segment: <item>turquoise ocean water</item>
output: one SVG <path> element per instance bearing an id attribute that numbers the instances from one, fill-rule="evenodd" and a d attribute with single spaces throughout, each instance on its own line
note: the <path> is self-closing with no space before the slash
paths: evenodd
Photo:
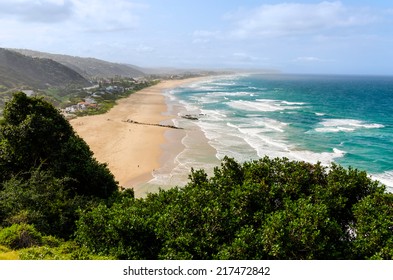
<path id="1" fill-rule="evenodd" d="M 221 76 L 175 89 L 166 93 L 168 103 L 171 111 L 179 116 L 187 114 L 198 116 L 198 121 L 179 118 L 172 120 L 175 124 L 186 128 L 187 134 L 183 139 L 184 151 L 175 158 L 175 168 L 158 171 L 155 175 L 155 181 L 161 181 L 188 173 L 190 168 L 210 168 L 226 155 L 241 161 L 257 159 L 266 155 L 272 157 L 286 157 L 292 160 L 300 160 L 314 163 L 319 162 L 326 165 L 335 162 L 346 167 L 351 166 L 368 172 L 374 178 L 386 184 L 391 192 L 393 185 L 393 77 L 357 76 L 287 75 L 281 74 L 271 75 L 253 74 L 247 75 Z M 198 131 L 205 138 L 206 144 L 211 148 L 208 153 L 200 146 L 201 137 L 197 136 Z M 180 184 L 184 177 L 174 183 Z"/>

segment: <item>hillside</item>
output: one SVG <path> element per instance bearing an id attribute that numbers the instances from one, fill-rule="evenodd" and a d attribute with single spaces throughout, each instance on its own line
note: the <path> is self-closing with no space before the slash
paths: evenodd
<path id="1" fill-rule="evenodd" d="M 71 85 L 80 86 L 89 86 L 90 84 L 85 78 L 75 71 L 69 68 L 64 65 L 50 59 L 44 58 L 34 58 L 12 51 L 6 49 L 0 48 L 0 87 L 3 89 L 12 89 L 24 87 L 28 87 L 36 89 L 45 89 L 51 87 L 62 87 Z"/>
<path id="2" fill-rule="evenodd" d="M 66 55 L 54 54 L 47 53 L 23 49 L 14 49 L 12 50 L 31 57 L 46 58 L 51 59 L 68 67 L 72 69 L 80 74 L 87 79 L 98 78 L 105 78 L 117 76 L 134 77 L 140 77 L 145 75 L 142 71 L 133 67 L 129 65 L 109 62 L 93 58 L 85 58 Z"/>

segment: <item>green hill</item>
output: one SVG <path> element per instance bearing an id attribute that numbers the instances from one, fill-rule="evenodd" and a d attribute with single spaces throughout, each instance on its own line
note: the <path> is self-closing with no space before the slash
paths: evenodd
<path id="1" fill-rule="evenodd" d="M 12 50 L 28 56 L 34 57 L 51 59 L 64 65 L 72 69 L 80 74 L 87 79 L 98 78 L 107 78 L 116 76 L 135 77 L 141 77 L 145 75 L 141 70 L 129 65 L 109 62 L 93 58 L 86 58 L 66 55 L 54 54 L 47 53 L 23 49 L 14 49 Z"/>
<path id="2" fill-rule="evenodd" d="M 35 58 L 24 55 L 17 52 L 1 48 L 0 49 L 0 89 L 12 89 L 26 87 L 37 89 L 44 89 L 52 87 L 62 87 L 71 85 L 83 87 L 91 85 L 82 75 L 66 66 L 50 59 L 44 58 Z"/>

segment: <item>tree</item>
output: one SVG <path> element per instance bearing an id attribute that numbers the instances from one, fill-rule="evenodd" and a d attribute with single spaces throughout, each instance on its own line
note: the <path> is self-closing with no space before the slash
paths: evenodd
<path id="1" fill-rule="evenodd" d="M 283 210 L 275 211 L 268 215 L 258 235 L 261 239 L 263 245 L 262 256 L 269 259 L 324 259 L 339 258 L 343 257 L 341 251 L 337 250 L 340 246 L 341 240 L 343 234 L 336 220 L 329 216 L 327 207 L 323 204 L 316 204 L 307 199 L 300 198 L 294 201 L 289 200 L 285 202 L 285 206 Z"/>
<path id="2" fill-rule="evenodd" d="M 78 217 L 77 210 L 80 208 L 85 208 L 89 203 L 86 198 L 79 196 L 72 196 L 70 191 L 65 188 L 65 184 L 70 180 L 66 178 L 62 179 L 55 178 L 49 171 L 43 171 L 39 169 L 31 171 L 29 179 L 25 179 L 26 176 L 14 177 L 3 183 L 3 189 L 0 193 L 0 206 L 3 226 L 9 226 L 13 224 L 31 224 L 40 232 L 47 235 L 52 235 L 59 236 L 63 238 L 69 238 L 75 229 L 75 221 Z"/>
<path id="3" fill-rule="evenodd" d="M 353 245 L 353 249 L 356 258 L 377 259 L 393 259 L 393 193 L 377 193 L 368 196 L 365 198 L 354 207 L 355 227 L 352 229 L 354 238 Z"/>
<path id="4" fill-rule="evenodd" d="M 156 258 L 160 247 L 158 239 L 154 231 L 155 224 L 153 222 L 150 207 L 142 200 L 136 200 L 127 193 L 119 197 L 119 202 L 114 203 L 111 207 L 107 207 L 105 204 L 101 204 L 91 211 L 85 211 L 77 223 L 76 240 L 85 247 L 89 248 L 92 253 L 99 255 L 111 255 L 118 259 L 152 259 Z"/>
<path id="5" fill-rule="evenodd" d="M 55 177 L 60 178 L 68 177 L 74 180 L 68 181 L 67 188 L 76 194 L 85 195 L 91 195 L 105 198 L 110 196 L 118 187 L 113 176 L 104 164 L 99 163 L 93 158 L 93 154 L 86 143 L 76 135 L 68 121 L 52 105 L 41 98 L 35 97 L 30 98 L 21 92 L 14 95 L 12 100 L 6 104 L 4 111 L 4 119 L 0 127 L 0 182 L 8 180 L 17 174 L 25 174 L 28 178 L 30 170 L 38 168 L 51 171 Z"/>

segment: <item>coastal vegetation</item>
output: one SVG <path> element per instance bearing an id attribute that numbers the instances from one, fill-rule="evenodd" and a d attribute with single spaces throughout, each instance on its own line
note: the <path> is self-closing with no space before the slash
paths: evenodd
<path id="1" fill-rule="evenodd" d="M 0 48 L 0 116 L 6 102 L 12 99 L 12 94 L 16 91 L 23 91 L 29 96 L 42 96 L 56 107 L 65 109 L 73 105 L 77 108 L 68 116 L 99 114 L 105 113 L 115 105 L 117 99 L 127 96 L 140 89 L 153 85 L 155 79 L 148 77 L 141 71 L 132 66 L 128 65 L 108 62 L 92 58 L 85 58 L 62 55 L 58 55 L 27 50 L 8 49 Z M 76 106 L 85 102 L 88 106 Z M 90 97 L 96 93 L 94 98 Z M 86 97 L 89 101 L 85 101 Z"/>
<path id="2" fill-rule="evenodd" d="M 87 145 L 74 131 L 58 110 L 42 98 L 28 97 L 23 93 L 16 93 L 5 106 L 4 117 L 0 123 L 0 259 L 361 259 L 393 259 L 393 194 L 387 193 L 384 186 L 370 178 L 366 172 L 333 164 L 328 168 L 318 164 L 293 161 L 283 158 L 267 158 L 241 163 L 226 157 L 210 177 L 202 170 L 191 170 L 186 186 L 150 194 L 145 198 L 135 198 L 132 190 L 121 189 L 106 165 L 98 163 Z"/>
<path id="3" fill-rule="evenodd" d="M 134 93 L 147 87 L 153 86 L 159 82 L 159 80 L 145 80 L 138 82 L 133 79 L 129 79 L 118 77 L 116 81 L 112 79 L 105 84 L 100 80 L 97 88 L 94 88 L 94 92 L 88 91 L 84 93 L 82 98 L 80 96 L 73 99 L 67 103 L 79 104 L 83 103 L 87 105 L 82 108 L 78 108 L 73 112 L 75 116 L 97 115 L 105 113 L 115 106 L 117 101 L 122 98 L 125 98 Z M 74 105 L 70 107 L 78 106 L 79 105 Z M 81 102 L 82 99 L 86 102 Z M 65 110 L 67 113 L 67 106 Z"/>
<path id="4" fill-rule="evenodd" d="M 48 59 L 26 56 L 11 50 L 0 48 L 0 115 L 6 101 L 11 100 L 13 92 L 22 90 L 32 94 L 43 95 L 57 106 L 77 95 L 82 87 L 91 86 L 91 83 L 79 73 L 58 62 Z"/>

